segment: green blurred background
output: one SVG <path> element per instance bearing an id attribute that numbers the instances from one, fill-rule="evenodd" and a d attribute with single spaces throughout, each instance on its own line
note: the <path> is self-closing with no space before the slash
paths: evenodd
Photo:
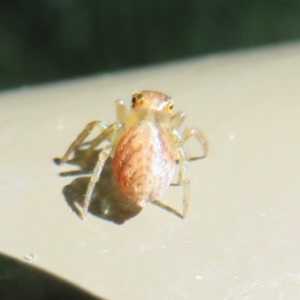
<path id="1" fill-rule="evenodd" d="M 300 0 L 205 0 L 42 0 L 0 0 L 0 90 L 8 88 L 105 72 L 113 70 L 162 62 L 210 53 L 257 46 L 300 39 Z"/>

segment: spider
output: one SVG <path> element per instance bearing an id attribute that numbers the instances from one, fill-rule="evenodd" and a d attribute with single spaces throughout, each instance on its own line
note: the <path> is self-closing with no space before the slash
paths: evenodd
<path id="1" fill-rule="evenodd" d="M 92 151 L 105 140 L 109 143 L 100 152 L 88 186 L 80 215 L 83 220 L 87 213 L 95 186 L 99 179 L 107 158 L 111 157 L 113 162 L 113 174 L 120 191 L 139 206 L 143 207 L 146 203 L 156 200 L 170 185 L 174 175 L 176 162 L 179 163 L 178 185 L 183 185 L 183 206 L 182 213 L 178 213 L 180 217 L 185 218 L 188 210 L 190 191 L 190 181 L 188 167 L 189 158 L 184 144 L 190 137 L 194 137 L 203 145 L 203 157 L 207 156 L 208 146 L 206 138 L 198 128 L 187 128 L 181 132 L 179 128 L 185 119 L 185 113 L 180 111 L 172 115 L 173 103 L 172 98 L 160 92 L 144 90 L 133 93 L 130 112 L 128 111 L 123 100 L 116 100 L 116 109 L 117 121 L 108 126 L 103 121 L 94 121 L 88 124 L 70 146 L 60 161 L 61 164 L 66 162 L 75 149 L 81 145 L 94 128 L 101 129 L 99 135 L 90 142 L 88 151 Z"/>

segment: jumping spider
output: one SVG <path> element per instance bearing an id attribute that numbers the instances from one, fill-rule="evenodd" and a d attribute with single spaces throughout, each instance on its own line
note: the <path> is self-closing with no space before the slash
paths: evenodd
<path id="1" fill-rule="evenodd" d="M 89 123 L 70 146 L 60 162 L 61 164 L 66 162 L 73 151 L 81 145 L 94 128 L 100 128 L 100 134 L 89 143 L 89 151 L 93 151 L 96 147 L 104 141 L 109 142 L 100 153 L 89 183 L 80 216 L 84 219 L 88 210 L 95 185 L 99 179 L 105 163 L 109 156 L 113 159 L 113 175 L 121 192 L 142 208 L 148 202 L 154 201 L 158 197 L 168 188 L 174 175 L 176 161 L 180 168 L 178 181 L 183 187 L 183 212 L 178 214 L 183 218 L 187 215 L 190 193 L 189 188 L 190 182 L 188 168 L 189 158 L 184 144 L 193 135 L 203 146 L 203 158 L 208 154 L 208 147 L 206 139 L 198 128 L 188 128 L 181 132 L 179 128 L 185 119 L 185 112 L 178 112 L 172 115 L 173 99 L 163 93 L 152 91 L 140 91 L 133 94 L 131 108 L 128 112 L 123 100 L 116 100 L 116 109 L 117 121 L 108 126 L 103 121 L 96 121 Z"/>

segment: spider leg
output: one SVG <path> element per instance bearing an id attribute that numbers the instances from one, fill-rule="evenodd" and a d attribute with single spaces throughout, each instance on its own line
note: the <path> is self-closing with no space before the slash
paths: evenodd
<path id="1" fill-rule="evenodd" d="M 185 150 L 184 146 L 180 146 L 177 148 L 177 152 L 179 159 L 179 165 L 180 167 L 179 178 L 178 182 L 183 185 L 183 207 L 182 218 L 185 218 L 187 214 L 188 210 L 190 193 L 190 182 L 188 164 L 189 159 L 187 156 L 186 150 Z"/>
<path id="2" fill-rule="evenodd" d="M 179 164 L 180 168 L 179 177 L 180 186 L 182 183 L 183 189 L 183 204 L 182 213 L 173 208 L 157 199 L 153 200 L 152 203 L 170 212 L 183 219 L 186 217 L 188 211 L 190 192 L 190 182 L 189 178 L 188 161 L 189 161 L 184 146 L 182 146 L 178 145 L 176 151 L 179 158 Z"/>
<path id="3" fill-rule="evenodd" d="M 180 111 L 178 112 L 171 117 L 170 126 L 170 127 L 175 128 L 177 128 L 181 126 L 181 125 L 184 121 L 186 116 L 185 112 Z"/>
<path id="4" fill-rule="evenodd" d="M 92 197 L 93 191 L 97 182 L 98 182 L 102 171 L 106 161 L 111 153 L 112 147 L 111 145 L 107 145 L 99 154 L 97 163 L 90 180 L 83 204 L 82 211 L 81 209 L 80 215 L 83 220 L 86 216 Z"/>
<path id="5" fill-rule="evenodd" d="M 125 101 L 121 99 L 120 99 L 115 102 L 117 121 L 117 122 L 109 126 L 101 133 L 89 143 L 89 149 L 87 155 L 88 156 L 92 153 L 95 148 L 103 141 L 106 139 L 110 141 L 111 143 L 114 136 L 111 134 L 124 125 L 125 124 L 128 114 L 127 109 L 125 105 Z"/>
<path id="6" fill-rule="evenodd" d="M 178 129 L 172 129 L 168 131 L 170 138 L 174 146 L 175 152 L 175 156 L 179 163 L 179 172 L 178 185 L 182 185 L 183 189 L 183 204 L 182 213 L 179 212 L 158 200 L 151 201 L 155 204 L 163 208 L 184 219 L 186 216 L 188 211 L 190 192 L 190 182 L 188 165 L 189 159 L 185 148 L 183 144 L 185 142 L 182 138 L 181 134 Z"/>
<path id="7" fill-rule="evenodd" d="M 62 164 L 66 162 L 73 151 L 80 145 L 81 145 L 86 138 L 91 132 L 94 128 L 99 127 L 100 131 L 105 131 L 106 128 L 107 130 L 107 125 L 101 121 L 94 121 L 90 123 L 89 123 L 78 136 L 75 140 L 69 147 L 62 159 L 60 159 L 59 163 Z M 120 122 L 124 123 L 127 117 L 127 111 L 124 100 L 120 100 L 122 99 L 116 101 L 115 106 L 116 104 L 116 110 L 117 120 Z M 106 134 L 102 135 L 101 134 L 87 144 L 90 144 L 90 152 L 105 139 L 109 137 Z"/>
<path id="8" fill-rule="evenodd" d="M 201 156 L 189 158 L 189 160 L 194 160 L 207 157 L 208 151 L 208 143 L 206 138 L 202 132 L 197 128 L 188 128 L 184 130 L 182 136 L 182 143 L 185 143 L 189 138 L 194 137 L 196 138 L 198 142 L 202 144 L 203 148 L 203 153 Z"/>
<path id="9" fill-rule="evenodd" d="M 117 122 L 118 121 L 122 122 L 124 125 L 128 116 L 128 114 L 127 109 L 125 105 L 125 101 L 121 99 L 120 99 L 115 102 L 116 114 L 117 118 Z"/>
<path id="10" fill-rule="evenodd" d="M 105 140 L 109 140 L 112 144 L 114 144 L 113 141 L 114 137 L 115 137 L 113 133 L 116 133 L 122 126 L 123 128 L 123 123 L 119 122 L 116 122 L 110 125 L 104 130 L 94 139 L 88 144 L 90 144 L 89 147 L 87 154 L 87 156 L 89 156 L 99 144 Z"/>
<path id="11" fill-rule="evenodd" d="M 202 132 L 197 128 L 192 127 L 194 128 L 188 128 L 183 131 L 182 138 L 182 142 L 185 143 L 190 137 L 194 137 L 202 144 L 203 148 L 203 153 L 201 156 L 197 157 L 190 158 L 189 160 L 195 160 L 197 159 L 206 157 L 208 153 L 208 143 L 206 138 Z M 181 111 L 179 111 L 171 117 L 170 126 L 173 130 L 177 130 L 181 126 L 184 121 L 186 117 L 185 113 Z"/>
<path id="12" fill-rule="evenodd" d="M 73 143 L 72 142 L 68 149 L 64 155 L 60 160 L 60 164 L 62 164 L 66 162 L 71 154 L 78 146 L 82 144 L 82 143 L 91 132 L 94 128 L 98 127 L 101 129 L 106 129 L 106 124 L 101 121 L 93 121 L 85 126 L 85 127 L 82 131 L 77 137 Z"/>
<path id="13" fill-rule="evenodd" d="M 124 124 L 125 124 L 128 114 L 127 109 L 125 105 L 125 101 L 121 99 L 120 99 L 115 102 L 116 112 L 117 121 L 121 122 Z M 94 148 L 100 144 L 103 139 L 98 136 L 97 137 L 86 143 L 90 145 L 90 148 L 88 153 L 90 154 Z M 105 139 L 111 140 L 109 136 Z M 108 127 L 106 126 L 104 129 L 105 129 Z"/>
<path id="14" fill-rule="evenodd" d="M 173 134 L 177 132 L 176 137 L 177 138 L 181 139 L 182 146 L 189 138 L 194 137 L 203 145 L 203 153 L 201 156 L 193 157 L 188 157 L 188 154 L 187 156 L 189 161 L 198 160 L 196 159 L 205 158 L 208 154 L 208 143 L 206 138 L 201 131 L 197 128 L 188 128 L 184 130 L 181 138 L 179 137 L 179 133 L 178 130 L 173 130 Z M 181 168 L 180 167 L 178 179 L 177 183 L 173 183 L 172 185 L 174 186 L 178 186 L 182 184 Z M 176 157 L 176 162 L 180 164 L 180 159 L 177 154 Z"/>
<path id="15" fill-rule="evenodd" d="M 182 214 L 175 209 L 168 205 L 164 203 L 157 199 L 156 199 L 151 202 L 151 203 L 171 213 L 180 218 L 183 218 Z"/>

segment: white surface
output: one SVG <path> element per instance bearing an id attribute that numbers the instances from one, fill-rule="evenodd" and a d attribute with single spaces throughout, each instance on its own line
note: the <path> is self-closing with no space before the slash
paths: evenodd
<path id="1" fill-rule="evenodd" d="M 77 284 L 100 296 L 112 299 L 300 299 L 300 224 L 299 219 L 300 171 L 300 89 L 299 81 L 300 59 L 300 45 L 295 44 L 241 53 L 214 56 L 166 65 L 45 86 L 15 90 L 0 94 L 0 133 L 1 137 L 0 188 L 1 213 L 0 218 L 0 251 L 22 260 L 24 255 L 32 252 L 37 259 L 32 263 Z M 137 216 L 120 226 L 89 214 L 83 223 L 67 204 L 62 193 L 64 186 L 72 182 L 73 177 L 59 177 L 59 172 L 74 169 L 69 164 L 59 168 L 51 161 L 55 157 L 60 157 L 85 124 L 96 119 L 114 122 L 114 100 L 123 96 L 129 104 L 131 92 L 138 89 L 159 90 L 173 96 L 175 101 L 174 111 L 185 110 L 187 114 L 186 126 L 197 126 L 202 129 L 209 141 L 210 151 L 207 159 L 191 162 L 190 169 L 192 186 L 190 208 L 187 220 L 183 221 L 172 214 L 151 204 L 147 205 Z M 172 187 L 160 198 L 174 207 L 181 208 L 181 187 Z M 190 147 L 195 151 L 197 144 L 191 142 Z"/>

